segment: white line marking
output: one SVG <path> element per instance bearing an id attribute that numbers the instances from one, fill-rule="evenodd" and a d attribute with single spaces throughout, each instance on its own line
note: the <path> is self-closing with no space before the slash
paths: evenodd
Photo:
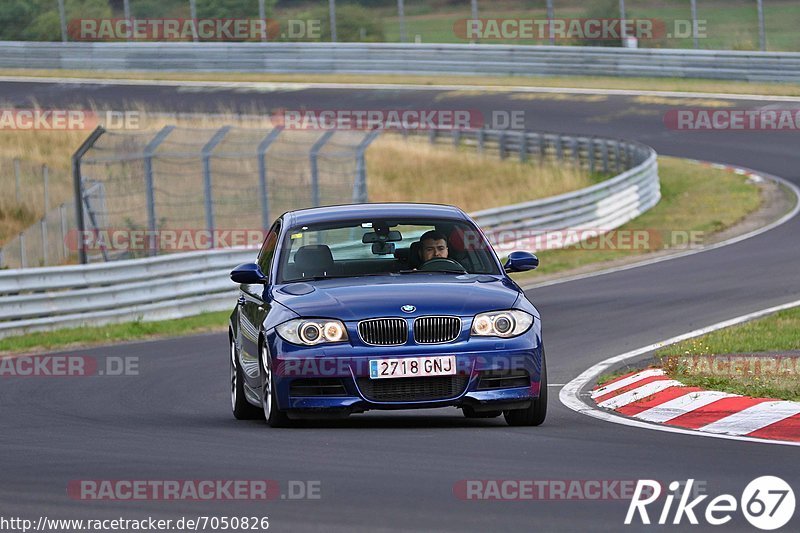
<path id="1" fill-rule="evenodd" d="M 479 91 L 557 94 L 575 94 L 621 96 L 654 96 L 680 98 L 693 98 L 777 102 L 800 102 L 800 96 L 785 96 L 746 94 L 620 89 L 552 87 L 501 85 L 466 85 L 395 83 L 362 83 L 286 82 L 175 80 L 158 80 L 111 78 L 44 77 L 36 76 L 0 76 L 1 82 L 15 82 L 81 84 L 112 84 L 116 85 L 194 87 L 276 90 L 329 89 L 371 89 L 425 91 L 429 90 L 440 91 Z"/>
<path id="2" fill-rule="evenodd" d="M 616 409 L 649 397 L 670 387 L 683 387 L 684 385 L 678 381 L 674 380 L 658 380 L 646 384 L 598 403 L 599 407 L 610 409 Z"/>
<path id="3" fill-rule="evenodd" d="M 793 446 L 800 446 L 800 442 L 785 441 L 711 433 L 707 433 L 675 427 L 657 425 L 642 421 L 624 417 L 610 412 L 597 409 L 583 401 L 580 395 L 582 390 L 610 368 L 615 365 L 630 360 L 668 345 L 703 335 L 707 333 L 762 317 L 787 309 L 800 306 L 800 300 L 799 300 L 757 311 L 721 322 L 634 350 L 612 357 L 594 365 L 582 373 L 562 388 L 559 394 L 560 402 L 570 409 L 579 413 L 613 423 L 634 427 L 666 432 L 714 438 Z"/>
<path id="4" fill-rule="evenodd" d="M 639 419 L 645 420 L 649 422 L 661 423 L 666 422 L 687 413 L 710 404 L 723 398 L 732 397 L 737 396 L 732 394 L 716 391 L 698 391 L 691 392 L 644 411 L 634 416 Z"/>
<path id="5" fill-rule="evenodd" d="M 745 435 L 763 428 L 769 425 L 800 413 L 800 402 L 778 401 L 760 403 L 721 419 L 700 428 L 698 430 L 716 433 L 723 433 L 735 435 Z"/>
<path id="6" fill-rule="evenodd" d="M 625 387 L 634 383 L 650 377 L 660 376 L 664 375 L 664 371 L 661 369 L 648 369 L 612 383 L 608 385 L 592 391 L 591 396 L 592 398 L 596 398 Z"/>
<path id="7" fill-rule="evenodd" d="M 800 211 L 800 187 L 789 181 L 774 175 L 758 172 L 759 176 L 779 183 L 785 186 L 795 194 L 795 206 L 791 211 L 771 224 L 736 237 L 698 249 L 672 254 L 657 258 L 649 259 L 617 267 L 561 278 L 539 283 L 533 283 L 521 285 L 522 289 L 526 291 L 579 280 L 610 274 L 694 255 L 737 243 L 756 236 L 775 228 L 787 222 L 796 216 Z M 748 169 L 743 169 L 749 172 L 755 172 Z M 707 163 L 700 161 L 696 161 L 700 163 Z"/>

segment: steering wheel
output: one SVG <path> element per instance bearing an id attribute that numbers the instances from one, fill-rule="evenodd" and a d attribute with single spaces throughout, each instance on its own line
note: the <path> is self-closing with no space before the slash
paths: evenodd
<path id="1" fill-rule="evenodd" d="M 423 263 L 419 269 L 421 271 L 447 271 L 456 270 L 462 273 L 466 273 L 467 271 L 465 267 L 455 260 L 447 258 L 435 258 Z"/>

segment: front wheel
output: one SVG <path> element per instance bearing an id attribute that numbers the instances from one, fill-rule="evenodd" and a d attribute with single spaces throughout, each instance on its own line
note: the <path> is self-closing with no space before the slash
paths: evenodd
<path id="1" fill-rule="evenodd" d="M 271 427 L 287 427 L 291 425 L 291 421 L 285 413 L 278 408 L 277 397 L 277 393 L 274 382 L 272 364 L 266 346 L 262 346 L 261 350 L 262 380 L 262 403 L 263 415 L 267 423 Z"/>
<path id="2" fill-rule="evenodd" d="M 511 426 L 539 426 L 545 421 L 547 410 L 547 396 L 548 392 L 546 368 L 544 348 L 542 348 L 542 362 L 539 397 L 533 400 L 528 408 L 516 410 L 509 410 L 504 412 L 504 417 L 507 423 Z"/>
<path id="3" fill-rule="evenodd" d="M 249 403 L 245 397 L 244 386 L 244 380 L 241 368 L 237 363 L 236 348 L 233 339 L 230 340 L 230 374 L 231 406 L 235 419 L 244 420 L 259 419 L 262 415 L 261 410 Z"/>

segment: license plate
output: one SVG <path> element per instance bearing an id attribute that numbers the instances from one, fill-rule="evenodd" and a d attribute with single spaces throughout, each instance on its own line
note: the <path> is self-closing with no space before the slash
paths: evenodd
<path id="1" fill-rule="evenodd" d="M 430 376 L 451 375 L 456 374 L 456 356 L 431 356 L 429 357 L 417 357 L 390 359 L 370 360 L 370 379 Z"/>

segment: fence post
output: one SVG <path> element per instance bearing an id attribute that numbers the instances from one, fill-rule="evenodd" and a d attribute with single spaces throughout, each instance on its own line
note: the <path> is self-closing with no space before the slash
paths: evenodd
<path id="1" fill-rule="evenodd" d="M 556 157 L 557 161 L 562 161 L 563 159 L 563 139 L 562 137 L 559 133 L 556 138 Z"/>
<path id="2" fill-rule="evenodd" d="M 20 253 L 20 260 L 21 268 L 26 268 L 27 266 L 26 248 L 25 243 L 25 238 L 24 233 L 19 233 Z"/>
<path id="3" fill-rule="evenodd" d="M 505 159 L 506 155 L 506 150 L 505 146 L 506 142 L 506 132 L 504 131 L 500 131 L 498 139 L 498 151 L 500 159 Z"/>
<path id="4" fill-rule="evenodd" d="M 477 132 L 477 150 L 478 154 L 482 155 L 484 151 L 485 137 L 485 131 L 482 126 Z"/>
<path id="5" fill-rule="evenodd" d="M 429 143 L 431 144 L 435 144 L 437 136 L 437 131 L 433 128 L 429 130 L 428 138 L 429 136 Z"/>
<path id="6" fill-rule="evenodd" d="M 603 171 L 607 175 L 609 171 L 609 162 L 608 141 L 605 139 L 601 139 L 601 155 L 602 159 Z"/>
<path id="7" fill-rule="evenodd" d="M 458 147 L 460 143 L 461 139 L 461 131 L 456 129 L 457 130 L 453 130 L 452 134 L 453 140 L 453 145 L 454 147 Z"/>
<path id="8" fill-rule="evenodd" d="M 365 152 L 369 145 L 380 135 L 381 131 L 375 128 L 365 137 L 357 147 L 356 166 L 356 174 L 354 182 L 353 199 L 353 203 L 366 203 L 368 199 L 366 175 Z"/>
<path id="9" fill-rule="evenodd" d="M 61 203 L 59 207 L 60 218 L 61 234 L 61 239 L 63 255 L 63 259 L 66 261 L 68 257 L 68 249 L 66 241 L 67 236 L 67 232 L 66 225 L 67 227 L 65 204 Z M 80 246 L 80 239 L 76 239 L 76 243 Z"/>
<path id="10" fill-rule="evenodd" d="M 279 125 L 272 130 L 261 142 L 258 147 L 259 183 L 259 189 L 262 211 L 262 226 L 265 230 L 270 227 L 269 210 L 269 193 L 267 175 L 266 152 L 270 146 L 283 130 L 284 126 Z"/>
<path id="11" fill-rule="evenodd" d="M 616 173 L 619 174 L 622 170 L 623 167 L 621 159 L 621 151 L 620 140 L 616 139 L 614 145 L 615 157 Z"/>
<path id="12" fill-rule="evenodd" d="M 201 152 L 203 164 L 203 171 L 204 189 L 206 228 L 212 237 L 211 242 L 211 247 L 216 249 L 216 238 L 214 235 L 214 222 L 213 199 L 212 181 L 210 163 L 210 159 L 214 149 L 220 143 L 231 128 L 231 126 L 225 126 L 220 128 L 204 146 Z"/>
<path id="13" fill-rule="evenodd" d="M 102 126 L 98 126 L 83 143 L 73 155 L 72 160 L 73 182 L 77 220 L 76 218 L 79 239 L 83 238 L 85 228 L 83 206 L 83 198 L 81 168 L 81 160 L 86 153 L 106 131 Z M 86 264 L 87 260 L 86 251 L 83 246 L 79 246 L 79 257 L 81 264 Z"/>
<path id="14" fill-rule="evenodd" d="M 21 203 L 21 180 L 20 173 L 21 175 L 20 166 L 20 161 L 18 158 L 14 158 L 13 163 L 15 178 L 16 203 L 18 204 Z"/>
<path id="15" fill-rule="evenodd" d="M 527 132 L 524 131 L 519 134 L 519 162 L 525 162 L 527 158 Z"/>
<path id="16" fill-rule="evenodd" d="M 595 169 L 595 139 L 591 136 L 588 141 L 588 152 L 589 172 L 594 175 Z"/>
<path id="17" fill-rule="evenodd" d="M 40 223 L 42 243 L 42 250 L 43 266 L 49 265 L 47 234 L 47 229 L 46 216 L 41 219 Z"/>
<path id="18" fill-rule="evenodd" d="M 317 208 L 320 204 L 319 175 L 318 168 L 318 154 L 325 144 L 335 132 L 335 130 L 328 130 L 316 141 L 312 147 L 310 154 L 311 174 L 312 196 L 312 205 Z"/>
<path id="19" fill-rule="evenodd" d="M 148 249 L 148 255 L 156 255 L 156 220 L 153 171 L 152 166 L 152 160 L 158 147 L 173 130 L 175 126 L 165 126 L 146 146 L 143 151 L 147 209 L 148 219 L 148 232 L 149 236 Z"/>

